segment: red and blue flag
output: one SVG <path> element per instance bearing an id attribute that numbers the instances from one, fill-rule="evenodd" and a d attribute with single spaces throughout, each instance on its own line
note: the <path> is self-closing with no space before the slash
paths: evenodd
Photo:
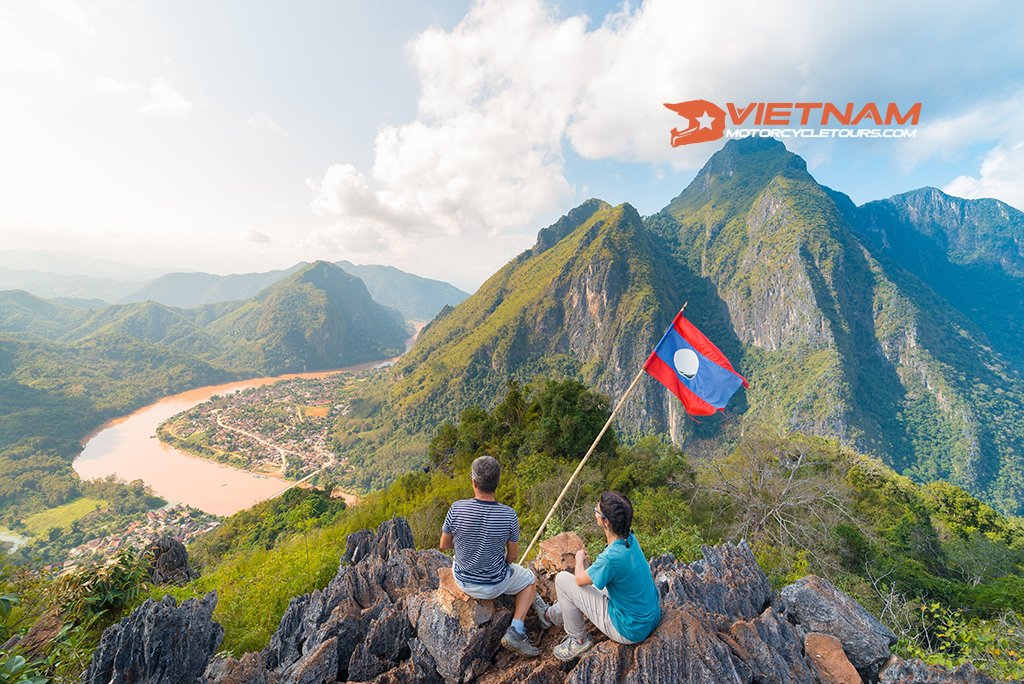
<path id="1" fill-rule="evenodd" d="M 695 326 L 679 312 L 675 319 L 645 363 L 644 370 L 678 396 L 688 413 L 695 415 L 712 415 L 717 411 L 722 410 L 740 386 L 749 387 L 747 380 L 738 374 L 724 354 Z"/>

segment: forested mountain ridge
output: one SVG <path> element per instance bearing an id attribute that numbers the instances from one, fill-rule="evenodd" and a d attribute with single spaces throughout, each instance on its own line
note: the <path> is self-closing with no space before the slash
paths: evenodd
<path id="1" fill-rule="evenodd" d="M 1024 383 L 1010 362 L 1017 349 L 983 329 L 999 316 L 1021 316 L 1021 300 L 1003 301 L 1000 310 L 982 316 L 962 309 L 963 301 L 943 296 L 891 247 L 882 250 L 870 239 L 879 224 L 877 206 L 855 207 L 846 197 L 815 182 L 802 160 L 776 141 L 734 140 L 713 156 L 684 191 L 659 213 L 642 219 L 628 203 L 615 207 L 591 199 L 539 234 L 536 246 L 513 259 L 461 305 L 442 311 L 393 371 L 391 387 L 373 396 L 369 411 L 388 416 L 388 426 L 372 425 L 376 436 L 398 427 L 414 435 L 476 403 L 488 404 L 509 379 L 525 380 L 537 375 L 577 378 L 614 398 L 621 395 L 682 302 L 688 302 L 687 315 L 715 341 L 752 384 L 722 415 L 697 422 L 684 420 L 676 401 L 653 382 L 641 382 L 619 417 L 625 433 L 666 432 L 687 449 L 721 448 L 745 429 L 765 425 L 837 438 L 923 481 L 948 480 L 984 497 L 1008 512 L 1024 511 Z M 1020 213 L 996 202 L 957 200 L 958 215 L 971 216 L 971 235 L 983 234 L 986 217 L 994 217 L 996 238 L 974 242 L 994 247 L 972 251 L 974 262 L 1014 279 L 1013 236 Z M 950 198 L 931 190 L 914 195 L 915 216 L 948 216 Z M 337 432 L 357 444 L 365 417 L 357 424 L 340 420 Z M 388 468 L 397 475 L 411 461 L 400 458 Z M 947 250 L 945 258 L 952 265 L 963 251 Z"/>

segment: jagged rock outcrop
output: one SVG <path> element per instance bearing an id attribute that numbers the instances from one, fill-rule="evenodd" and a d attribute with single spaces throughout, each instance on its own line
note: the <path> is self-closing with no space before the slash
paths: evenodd
<path id="1" fill-rule="evenodd" d="M 663 604 L 678 606 L 696 604 L 708 612 L 734 619 L 750 620 L 759 617 L 772 598 L 772 591 L 767 579 L 746 543 L 742 542 L 738 545 L 724 544 L 714 547 L 702 546 L 703 559 L 688 564 L 676 563 L 670 556 L 656 559 L 652 563 L 655 579 L 661 593 Z"/>
<path id="2" fill-rule="evenodd" d="M 540 636 L 541 658 L 525 659 L 500 648 L 500 640 L 512 617 L 511 598 L 479 603 L 464 594 L 452 580 L 449 558 L 437 551 L 414 551 L 411 530 L 402 518 L 380 524 L 376 532 L 364 531 L 350 535 L 339 571 L 325 588 L 293 599 L 264 651 L 211 660 L 223 632 L 211 619 L 215 595 L 175 607 L 173 599 L 148 603 L 106 632 L 85 679 L 86 684 L 129 681 L 192 684 L 326 684 L 343 680 L 379 684 L 514 684 L 720 684 L 814 684 L 876 682 L 886 683 L 988 684 L 991 680 L 970 667 L 948 671 L 890 657 L 891 634 L 857 603 L 824 580 L 810 575 L 775 595 L 745 542 L 703 548 L 704 558 L 688 564 L 664 556 L 650 562 L 662 595 L 663 619 L 653 634 L 639 645 L 620 645 L 595 633 L 596 646 L 572 663 L 557 662 L 550 650 L 564 635 L 554 628 L 542 634 L 532 614 L 527 621 L 528 630 Z M 539 582 L 551 581 L 541 572 Z"/>
<path id="3" fill-rule="evenodd" d="M 997 684 L 997 681 L 981 672 L 969 664 L 964 664 L 953 670 L 946 670 L 942 668 L 928 665 L 917 659 L 911 660 L 900 660 L 885 668 L 881 675 L 880 684 Z"/>
<path id="4" fill-rule="evenodd" d="M 856 669 L 868 679 L 875 679 L 879 668 L 890 656 L 890 648 L 898 640 L 893 632 L 883 625 L 858 603 L 840 591 L 828 580 L 811 575 L 781 589 L 781 595 L 787 611 L 797 622 L 808 630 L 835 636 L 842 644 L 845 652 Z"/>
<path id="5" fill-rule="evenodd" d="M 188 565 L 188 554 L 184 544 L 180 541 L 171 537 L 162 537 L 147 546 L 146 554 L 150 561 L 150 571 L 152 582 L 156 584 L 185 584 L 199 575 Z"/>
<path id="6" fill-rule="evenodd" d="M 173 597 L 167 596 L 158 602 L 148 599 L 129 616 L 104 631 L 99 645 L 83 678 L 83 684 L 119 684 L 133 682 L 145 682 L 149 684 L 192 684 L 200 681 L 204 671 L 223 638 L 223 627 L 212 620 L 212 614 L 217 601 L 216 592 L 211 592 L 200 600 L 192 599 L 177 606 Z"/>

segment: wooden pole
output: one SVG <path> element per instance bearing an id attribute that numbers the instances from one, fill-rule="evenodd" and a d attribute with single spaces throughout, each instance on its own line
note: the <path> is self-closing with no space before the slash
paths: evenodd
<path id="1" fill-rule="evenodd" d="M 519 565 L 523 564 L 532 549 L 542 534 L 554 513 L 563 500 L 574 481 L 579 474 L 589 458 L 595 450 L 599 442 L 611 424 L 619 410 L 645 371 L 642 367 L 622 397 L 619 401 L 595 440 L 580 462 L 553 505 L 525 551 L 519 560 Z"/>
<path id="2" fill-rule="evenodd" d="M 538 541 L 554 513 L 565 497 L 574 481 L 581 471 L 614 419 L 620 409 L 646 370 L 642 367 L 639 371 L 617 404 L 600 432 L 578 465 L 535 534 L 529 545 L 518 561 L 521 566 L 525 562 L 530 552 Z M 680 313 L 684 312 L 688 302 L 680 308 Z"/>

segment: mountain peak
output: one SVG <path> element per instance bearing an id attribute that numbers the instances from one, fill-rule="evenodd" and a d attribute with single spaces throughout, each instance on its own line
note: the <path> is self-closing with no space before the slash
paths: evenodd
<path id="1" fill-rule="evenodd" d="M 789 151 L 782 142 L 771 138 L 747 138 L 728 141 L 723 148 L 712 156 L 690 184 L 665 208 L 673 215 L 682 210 L 703 204 L 715 195 L 724 192 L 734 195 L 738 192 L 752 197 L 750 190 L 762 188 L 775 177 L 808 177 L 806 162 L 799 156 Z"/>
<path id="2" fill-rule="evenodd" d="M 535 245 L 531 251 L 535 254 L 539 254 L 550 248 L 588 220 L 599 211 L 610 209 L 611 205 L 597 198 L 590 198 L 564 215 L 556 222 L 540 231 Z"/>

